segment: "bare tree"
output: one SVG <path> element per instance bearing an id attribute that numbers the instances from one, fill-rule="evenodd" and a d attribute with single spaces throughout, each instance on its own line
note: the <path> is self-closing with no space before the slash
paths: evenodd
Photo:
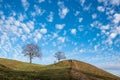
<path id="1" fill-rule="evenodd" d="M 23 51 L 21 52 L 25 55 L 23 56 L 28 56 L 30 60 L 30 63 L 32 63 L 32 59 L 35 57 L 37 57 L 41 58 L 41 52 L 40 48 L 37 44 L 29 43 L 27 44 L 23 47 Z"/>
<path id="2" fill-rule="evenodd" d="M 59 62 L 61 59 L 66 59 L 66 57 L 64 53 L 62 52 L 59 52 L 55 53 L 55 56 Z"/>

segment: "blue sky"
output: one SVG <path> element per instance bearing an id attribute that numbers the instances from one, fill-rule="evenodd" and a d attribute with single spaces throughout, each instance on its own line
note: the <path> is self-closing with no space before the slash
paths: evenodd
<path id="1" fill-rule="evenodd" d="M 55 59 L 54 54 L 55 52 L 60 51 L 64 52 L 68 60 L 69 59 L 74 59 L 86 62 L 94 65 L 105 70 L 114 74 L 120 76 L 120 0 L 0 0 L 0 57 L 12 59 L 29 62 L 28 58 L 23 56 L 22 51 L 22 46 L 28 43 L 34 43 L 38 44 L 41 48 L 42 52 L 42 59 L 37 59 L 36 57 L 33 61 L 34 63 L 43 64 L 50 64 L 54 63 Z"/>

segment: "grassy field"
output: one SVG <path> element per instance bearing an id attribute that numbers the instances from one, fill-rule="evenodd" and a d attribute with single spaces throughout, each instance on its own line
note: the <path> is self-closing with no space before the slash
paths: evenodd
<path id="1" fill-rule="evenodd" d="M 120 78 L 104 71 L 100 69 L 99 69 L 96 67 L 86 63 L 74 60 L 67 60 L 59 62 L 59 63 L 48 65 L 44 66 L 46 65 L 31 64 L 27 63 L 14 60 L 0 58 L 0 80 L 120 80 Z"/>

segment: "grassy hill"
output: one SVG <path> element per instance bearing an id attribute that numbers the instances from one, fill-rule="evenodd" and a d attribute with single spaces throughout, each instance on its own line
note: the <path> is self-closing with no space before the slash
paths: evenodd
<path id="1" fill-rule="evenodd" d="M 0 80 L 120 80 L 120 78 L 111 74 L 100 69 L 96 67 L 86 63 L 74 60 L 68 60 L 62 61 L 58 63 L 50 65 L 49 65 L 44 66 L 46 65 L 31 64 L 27 63 L 14 60 L 0 58 Z"/>
<path id="2" fill-rule="evenodd" d="M 32 64 L 30 64 L 28 63 L 15 60 L 6 59 L 2 58 L 0 58 L 0 64 L 1 64 L 7 67 L 8 68 L 15 70 L 22 71 L 35 71 L 41 69 L 41 67 L 44 67 L 44 65 Z"/>

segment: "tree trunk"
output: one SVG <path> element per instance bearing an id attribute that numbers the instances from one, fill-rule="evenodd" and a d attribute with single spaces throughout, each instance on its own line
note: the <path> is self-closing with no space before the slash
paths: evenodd
<path id="1" fill-rule="evenodd" d="M 58 59 L 58 63 L 60 60 L 61 59 Z"/>
<path id="2" fill-rule="evenodd" d="M 30 56 L 30 65 L 32 62 L 32 58 Z"/>
<path id="3" fill-rule="evenodd" d="M 30 65 L 32 62 L 32 56 L 30 52 Z"/>

